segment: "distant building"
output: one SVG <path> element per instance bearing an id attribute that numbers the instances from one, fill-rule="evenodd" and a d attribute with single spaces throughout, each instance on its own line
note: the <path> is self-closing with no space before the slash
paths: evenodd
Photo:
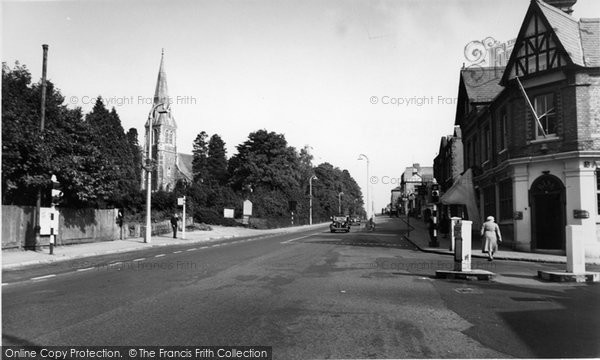
<path id="1" fill-rule="evenodd" d="M 406 168 L 401 177 L 400 191 L 402 195 L 403 213 L 411 212 L 420 215 L 426 204 L 424 194 L 419 192 L 420 186 L 425 186 L 433 181 L 433 167 L 422 167 L 419 163 L 415 163 L 410 167 Z"/>
<path id="2" fill-rule="evenodd" d="M 152 190 L 161 190 L 171 191 L 178 181 L 192 182 L 192 164 L 193 156 L 189 154 L 177 153 L 177 125 L 174 118 L 171 107 L 172 100 L 169 96 L 166 73 L 164 66 L 164 51 L 162 52 L 153 104 L 151 110 L 155 109 L 153 116 L 152 123 L 153 140 L 152 147 L 152 158 L 155 162 L 155 166 L 152 172 Z M 144 164 L 147 157 L 149 138 L 150 118 L 145 123 L 145 133 Z M 146 172 L 143 172 L 143 188 L 146 189 Z"/>
<path id="3" fill-rule="evenodd" d="M 505 243 L 517 250 L 565 254 L 567 235 L 585 243 L 586 256 L 600 257 L 600 23 L 600 19 L 582 19 L 577 21 L 569 15 L 576 0 L 532 0 L 520 28 L 510 57 L 497 82 L 474 84 L 467 81 L 468 72 L 462 70 L 455 125 L 461 128 L 464 148 L 464 165 L 473 175 L 474 191 L 481 217 L 493 215 L 500 225 Z M 497 73 L 498 68 L 483 69 L 489 73 Z M 461 185 L 456 182 L 450 190 Z"/>
<path id="4" fill-rule="evenodd" d="M 459 126 L 455 126 L 454 133 L 451 135 L 445 136 L 441 138 L 438 154 L 434 160 L 434 177 L 439 185 L 442 194 L 449 190 L 459 178 L 464 171 L 464 160 L 462 136 L 461 130 Z M 445 214 L 449 217 L 457 216 L 465 218 L 466 211 L 462 205 L 453 205 L 445 206 L 439 209 L 440 215 Z"/>

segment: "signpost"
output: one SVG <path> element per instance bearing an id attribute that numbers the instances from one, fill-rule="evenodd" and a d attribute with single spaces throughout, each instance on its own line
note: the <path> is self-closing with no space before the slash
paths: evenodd
<path id="1" fill-rule="evenodd" d="M 249 222 L 249 218 L 252 214 L 252 202 L 249 200 L 245 200 L 243 203 L 243 224 L 247 225 Z"/>
<path id="2" fill-rule="evenodd" d="M 182 239 L 185 239 L 186 223 L 186 196 L 184 196 L 179 198 L 178 199 L 178 206 L 182 206 L 183 208 L 183 213 L 182 218 L 183 216 L 182 223 Z"/>

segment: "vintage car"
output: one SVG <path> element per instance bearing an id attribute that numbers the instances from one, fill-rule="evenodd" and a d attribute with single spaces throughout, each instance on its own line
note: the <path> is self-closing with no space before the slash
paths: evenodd
<path id="1" fill-rule="evenodd" d="M 350 218 L 350 225 L 353 226 L 360 226 L 361 222 L 360 218 L 358 217 L 352 217 L 354 218 Z"/>
<path id="2" fill-rule="evenodd" d="M 330 229 L 331 233 L 340 231 L 345 232 L 349 232 L 350 230 L 350 226 L 349 222 L 345 216 L 335 216 L 333 217 L 332 218 L 332 222 L 330 225 Z"/>

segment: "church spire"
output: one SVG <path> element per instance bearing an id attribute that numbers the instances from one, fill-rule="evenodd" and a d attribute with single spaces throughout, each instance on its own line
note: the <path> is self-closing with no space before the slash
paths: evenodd
<path id="1" fill-rule="evenodd" d="M 167 83 L 167 79 L 165 70 L 164 65 L 164 47 L 161 53 L 161 59 L 154 98 L 154 105 L 161 103 L 168 105 L 166 106 L 168 109 L 169 99 L 169 95 Z"/>

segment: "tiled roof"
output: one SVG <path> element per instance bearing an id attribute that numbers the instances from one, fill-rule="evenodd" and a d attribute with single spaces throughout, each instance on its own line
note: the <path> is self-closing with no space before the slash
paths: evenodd
<path id="1" fill-rule="evenodd" d="M 584 63 L 589 67 L 600 67 L 600 18 L 590 19 L 581 18 L 579 22 L 579 28 L 583 50 Z"/>
<path id="2" fill-rule="evenodd" d="M 555 7 L 538 0 L 537 2 L 542 12 L 567 52 L 574 64 L 585 66 L 583 59 L 583 52 L 580 38 L 578 22 L 571 16 Z"/>
<path id="3" fill-rule="evenodd" d="M 189 154 L 178 153 L 177 156 L 177 161 L 176 165 L 181 174 L 191 181 L 193 178 L 192 163 L 193 159 L 193 155 Z"/>
<path id="4" fill-rule="evenodd" d="M 490 102 L 501 92 L 503 88 L 499 83 L 501 77 L 504 71 L 504 67 L 470 67 L 465 69 L 461 69 L 461 78 L 464 84 L 470 102 L 479 103 L 483 103 Z"/>
<path id="5" fill-rule="evenodd" d="M 595 67 L 600 66 L 600 19 L 581 19 L 578 21 L 561 10 L 542 1 L 536 0 L 542 12 L 556 34 L 560 42 L 567 52 L 572 62 L 577 65 L 587 67 Z"/>

